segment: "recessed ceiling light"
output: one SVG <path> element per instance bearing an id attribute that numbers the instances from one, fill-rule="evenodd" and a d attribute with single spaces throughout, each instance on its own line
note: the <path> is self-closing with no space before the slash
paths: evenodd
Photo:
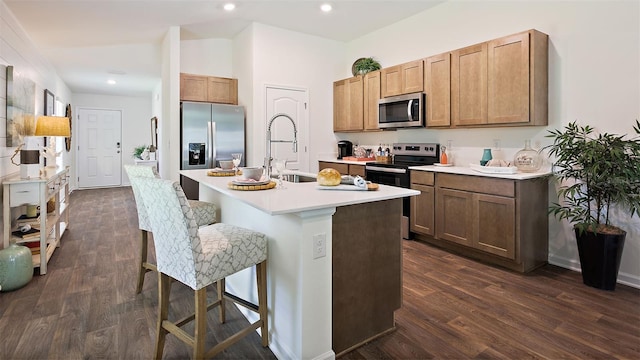
<path id="1" fill-rule="evenodd" d="M 110 85 L 115 85 L 116 83 L 116 81 L 112 79 L 108 79 L 110 80 L 107 80 L 107 83 Z"/>
<path id="2" fill-rule="evenodd" d="M 324 12 L 330 12 L 332 10 L 332 6 L 329 4 L 322 4 L 321 6 L 321 10 Z"/>
<path id="3" fill-rule="evenodd" d="M 228 4 L 225 4 L 223 8 L 227 11 L 231 11 L 235 9 L 235 4 L 231 3 L 226 3 Z"/>

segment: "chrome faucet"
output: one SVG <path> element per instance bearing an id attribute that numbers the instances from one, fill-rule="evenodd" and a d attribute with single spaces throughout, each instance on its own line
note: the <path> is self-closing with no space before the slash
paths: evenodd
<path id="1" fill-rule="evenodd" d="M 266 135 L 266 155 L 264 161 L 264 166 L 268 180 L 271 176 L 271 163 L 272 159 L 271 154 L 271 144 L 275 142 L 286 143 L 293 143 L 293 152 L 297 152 L 297 128 L 295 123 L 293 119 L 289 116 L 283 113 L 278 113 L 271 118 L 268 123 Z M 293 126 L 294 136 L 293 140 L 271 140 L 271 128 L 273 121 L 280 117 L 284 117 L 290 120 Z"/>

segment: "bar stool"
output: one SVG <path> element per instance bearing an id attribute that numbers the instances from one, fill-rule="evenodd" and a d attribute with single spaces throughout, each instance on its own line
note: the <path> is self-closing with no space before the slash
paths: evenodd
<path id="1" fill-rule="evenodd" d="M 140 196 L 137 188 L 132 183 L 132 188 L 137 209 L 139 225 L 141 232 L 141 254 L 139 260 L 139 272 L 136 293 L 141 293 L 143 287 L 145 274 L 150 271 L 156 271 L 156 265 L 147 261 L 148 245 L 148 234 L 151 230 L 146 209 L 140 205 Z M 188 200 L 194 214 L 198 226 L 208 225 L 216 222 L 217 208 L 215 204 L 207 202 L 194 200 Z M 136 176 L 140 177 L 159 178 L 159 175 L 154 167 L 150 166 L 144 166 L 124 165 L 124 167 L 129 179 Z"/>
<path id="2" fill-rule="evenodd" d="M 130 181 L 138 187 L 143 205 L 146 209 L 154 236 L 154 242 L 157 260 L 157 270 L 159 274 L 159 312 L 155 353 L 154 357 L 159 360 L 162 356 L 166 334 L 171 333 L 193 348 L 195 359 L 214 356 L 258 328 L 261 328 L 262 346 L 268 346 L 268 333 L 266 279 L 267 240 L 264 234 L 232 225 L 220 223 L 198 227 L 192 210 L 180 185 L 173 181 L 144 177 L 133 177 Z M 224 299 L 229 299 L 259 314 L 258 320 L 204 352 L 207 310 L 220 305 L 220 319 L 224 324 Z M 225 277 L 256 265 L 256 279 L 258 298 L 258 306 L 225 293 L 224 284 Z M 178 281 L 192 288 L 195 292 L 195 314 L 174 322 L 168 321 L 168 312 L 171 284 L 172 280 Z M 206 287 L 214 283 L 218 283 L 218 300 L 208 305 L 206 303 Z M 195 319 L 195 334 L 192 336 L 179 327 Z"/>

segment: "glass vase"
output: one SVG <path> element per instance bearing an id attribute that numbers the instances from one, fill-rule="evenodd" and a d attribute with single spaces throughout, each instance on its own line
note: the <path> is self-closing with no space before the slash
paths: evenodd
<path id="1" fill-rule="evenodd" d="M 491 149 L 487 148 L 488 149 L 484 149 L 482 159 L 481 157 L 480 165 L 484 166 L 486 165 L 488 161 L 492 160 L 492 154 Z"/>
<path id="2" fill-rule="evenodd" d="M 525 140 L 525 147 L 516 153 L 514 157 L 514 166 L 516 166 L 519 171 L 526 172 L 534 172 L 540 169 L 542 164 L 542 160 L 540 155 L 537 150 L 533 149 L 531 146 L 530 140 Z"/>

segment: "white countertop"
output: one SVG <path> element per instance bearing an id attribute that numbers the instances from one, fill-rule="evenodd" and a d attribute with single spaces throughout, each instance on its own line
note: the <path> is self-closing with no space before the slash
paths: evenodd
<path id="1" fill-rule="evenodd" d="M 363 166 L 368 162 L 375 162 L 375 160 L 359 161 L 350 160 L 336 159 L 320 159 L 317 161 L 328 162 L 339 163 L 355 165 L 363 165 Z"/>
<path id="2" fill-rule="evenodd" d="M 409 167 L 410 170 L 414 170 L 435 172 L 465 175 L 499 178 L 521 180 L 549 176 L 553 173 L 547 169 L 543 169 L 537 172 L 530 173 L 524 172 L 518 172 L 514 174 L 488 173 L 479 172 L 472 169 L 470 167 L 456 166 L 445 167 L 432 165 L 426 166 L 415 166 Z"/>
<path id="3" fill-rule="evenodd" d="M 276 215 L 350 205 L 420 195 L 419 191 L 391 186 L 379 185 L 379 189 L 374 191 L 358 191 L 320 190 L 316 182 L 298 183 L 285 182 L 286 189 L 274 189 L 251 191 L 232 190 L 228 188 L 228 184 L 235 177 L 223 177 L 207 176 L 207 169 L 199 170 L 183 170 L 179 173 L 208 187 L 271 215 Z"/>

